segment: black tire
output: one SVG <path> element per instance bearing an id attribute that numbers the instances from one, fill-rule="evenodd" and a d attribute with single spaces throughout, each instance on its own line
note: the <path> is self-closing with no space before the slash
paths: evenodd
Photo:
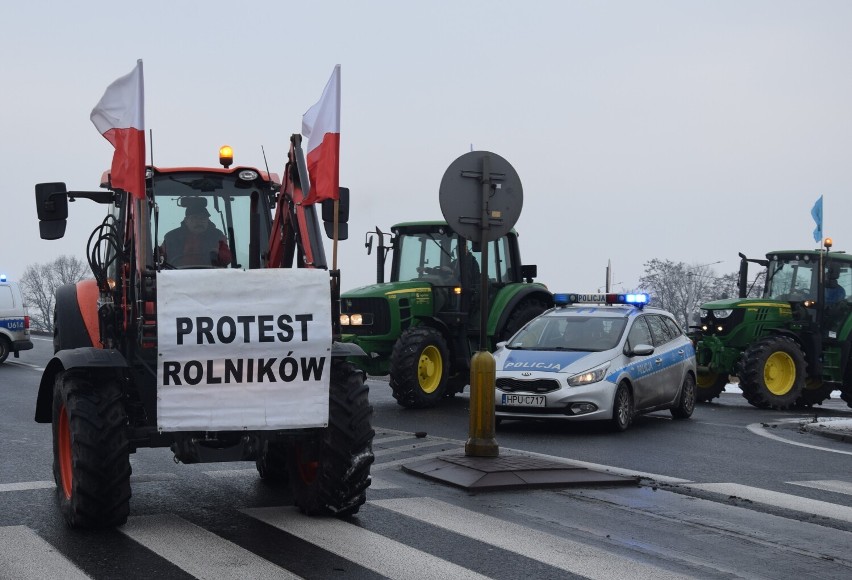
<path id="1" fill-rule="evenodd" d="M 329 426 L 320 432 L 300 439 L 290 448 L 290 479 L 295 505 L 306 515 L 331 515 L 343 517 L 355 514 L 366 500 L 366 490 L 370 484 L 370 467 L 374 460 L 372 445 L 374 431 L 371 426 L 372 408 L 368 401 L 368 388 L 364 383 L 364 375 L 351 364 L 343 361 L 335 361 L 332 366 L 330 388 Z"/>
<path id="2" fill-rule="evenodd" d="M 66 371 L 56 376 L 53 399 L 53 422 L 54 474 L 60 511 L 70 527 L 87 529 L 116 527 L 126 523 L 129 512 L 131 466 L 129 460 L 129 447 L 126 435 L 127 420 L 123 392 L 118 382 L 114 378 L 92 377 L 81 371 Z"/>
<path id="3" fill-rule="evenodd" d="M 699 372 L 696 381 L 696 402 L 710 402 L 713 398 L 718 398 L 725 388 L 729 381 L 729 377 L 727 373 L 721 373 L 709 372 L 705 373 Z"/>
<path id="4" fill-rule="evenodd" d="M 614 398 L 612 418 L 610 420 L 610 425 L 613 431 L 618 432 L 622 432 L 628 429 L 632 421 L 634 413 L 634 409 L 632 393 L 626 383 L 622 382 L 617 388 Z"/>
<path id="5" fill-rule="evenodd" d="M 820 379 L 806 379 L 801 395 L 794 405 L 798 408 L 809 408 L 815 405 L 820 405 L 826 400 L 830 399 L 831 392 L 836 389 L 833 383 L 825 383 Z"/>
<path id="6" fill-rule="evenodd" d="M 9 340 L 4 336 L 0 336 L 0 364 L 3 364 L 7 359 L 10 353 L 11 349 L 11 344 Z"/>
<path id="7" fill-rule="evenodd" d="M 427 326 L 417 326 L 404 331 L 396 342 L 391 355 L 389 369 L 389 382 L 393 396 L 399 405 L 408 408 L 423 408 L 436 406 L 443 399 L 447 389 L 449 369 L 449 352 L 445 339 L 439 331 Z"/>
<path id="8" fill-rule="evenodd" d="M 801 396 L 805 384 L 806 364 L 804 355 L 798 344 L 791 338 L 784 336 L 767 336 L 759 340 L 746 349 L 740 363 L 739 384 L 744 396 L 751 404 L 760 408 L 769 408 L 783 410 L 792 408 Z"/>
<path id="9" fill-rule="evenodd" d="M 846 402 L 848 407 L 852 408 L 852 391 L 844 389 L 845 390 L 841 391 L 841 395 L 840 396 L 842 400 Z"/>
<path id="10" fill-rule="evenodd" d="M 284 444 L 276 442 L 268 442 L 262 456 L 256 460 L 256 467 L 260 477 L 267 483 L 280 484 L 288 482 L 289 478 L 288 456 L 289 450 Z"/>
<path id="11" fill-rule="evenodd" d="M 691 373 L 687 373 L 683 383 L 681 389 L 676 406 L 670 409 L 671 414 L 674 419 L 687 419 L 691 417 L 694 410 L 696 399 L 696 379 Z"/>
<path id="12" fill-rule="evenodd" d="M 512 312 L 503 328 L 498 334 L 496 342 L 506 341 L 528 322 L 549 309 L 547 304 L 539 300 L 531 299 L 527 299 L 520 303 Z"/>

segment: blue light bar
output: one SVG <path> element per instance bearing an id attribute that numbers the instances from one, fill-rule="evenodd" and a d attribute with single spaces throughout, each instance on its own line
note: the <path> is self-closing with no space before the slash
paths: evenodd
<path id="1" fill-rule="evenodd" d="M 564 293 L 557 293 L 553 295 L 555 306 L 562 306 L 577 303 L 614 304 L 626 304 L 635 305 L 641 307 L 648 303 L 650 299 L 649 294 L 645 293 L 617 294 L 619 293 L 594 293 L 586 294 Z"/>
<path id="2" fill-rule="evenodd" d="M 7 280 L 7 275 L 5 274 L 0 274 L 0 282 L 6 282 Z"/>

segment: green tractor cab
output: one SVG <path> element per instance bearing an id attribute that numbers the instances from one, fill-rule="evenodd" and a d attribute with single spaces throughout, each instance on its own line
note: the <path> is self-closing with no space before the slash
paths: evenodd
<path id="1" fill-rule="evenodd" d="M 378 229 L 366 235 L 368 254 L 376 241 L 377 283 L 341 294 L 341 330 L 344 340 L 357 343 L 369 356 L 351 361 L 370 375 L 388 376 L 396 402 L 405 407 L 431 407 L 463 390 L 469 381 L 470 359 L 479 344 L 482 254 L 479 248 L 458 234 L 443 221 L 397 223 L 388 234 Z M 489 244 L 487 269 L 488 285 L 487 345 L 492 351 L 498 342 L 506 339 L 527 322 L 554 305 L 552 295 L 543 284 L 532 282 L 537 273 L 535 266 L 521 265 L 517 232 L 513 231 Z M 385 267 L 389 254 L 391 259 L 390 281 L 384 282 Z"/>

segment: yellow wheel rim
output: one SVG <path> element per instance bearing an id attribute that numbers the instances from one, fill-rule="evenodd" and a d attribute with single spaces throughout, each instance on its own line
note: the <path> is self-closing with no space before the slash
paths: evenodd
<path id="1" fill-rule="evenodd" d="M 418 380 L 419 385 L 422 391 L 426 393 L 433 393 L 439 386 L 442 376 L 442 358 L 439 349 L 434 346 L 427 346 L 421 353 L 417 368 Z"/>
<path id="2" fill-rule="evenodd" d="M 719 378 L 719 373 L 709 372 L 707 373 L 698 373 L 696 381 L 699 388 L 706 388 L 714 386 Z"/>
<path id="3" fill-rule="evenodd" d="M 782 396 L 788 393 L 793 386 L 796 376 L 796 368 L 795 363 L 790 355 L 784 352 L 776 352 L 768 357 L 764 367 L 764 381 L 767 388 L 774 396 Z"/>

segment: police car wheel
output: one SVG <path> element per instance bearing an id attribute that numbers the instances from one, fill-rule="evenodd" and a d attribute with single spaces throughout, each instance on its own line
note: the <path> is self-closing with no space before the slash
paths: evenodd
<path id="1" fill-rule="evenodd" d="M 671 414 L 674 419 L 687 419 L 693 414 L 696 398 L 696 381 L 692 374 L 687 373 L 682 386 L 680 395 L 677 402 L 676 406 L 670 409 Z"/>
<path id="2" fill-rule="evenodd" d="M 610 423 L 613 430 L 617 432 L 623 432 L 629 427 L 633 417 L 634 412 L 632 395 L 629 388 L 625 383 L 621 383 L 617 389 L 614 397 L 612 418 Z"/>
<path id="3" fill-rule="evenodd" d="M 0 336 L 0 364 L 3 364 L 7 359 L 10 352 L 10 344 L 7 338 Z"/>

